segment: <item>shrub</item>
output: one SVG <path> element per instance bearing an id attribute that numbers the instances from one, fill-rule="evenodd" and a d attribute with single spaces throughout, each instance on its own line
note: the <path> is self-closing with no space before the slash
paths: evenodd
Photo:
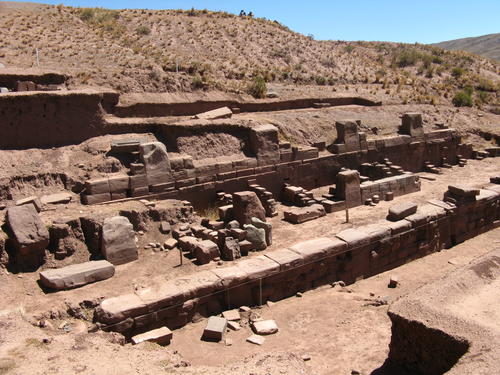
<path id="1" fill-rule="evenodd" d="M 350 45 L 346 45 L 344 48 L 344 49 L 346 53 L 350 53 L 354 50 L 354 46 Z"/>
<path id="2" fill-rule="evenodd" d="M 203 89 L 205 85 L 201 76 L 199 75 L 197 75 L 192 78 L 191 87 L 194 89 Z"/>
<path id="3" fill-rule="evenodd" d="M 451 73 L 454 78 L 458 78 L 462 76 L 465 72 L 465 70 L 463 68 L 459 67 L 454 67 Z"/>
<path id="4" fill-rule="evenodd" d="M 151 29 L 147 26 L 140 26 L 136 29 L 136 33 L 140 35 L 149 35 L 151 33 Z"/>
<path id="5" fill-rule="evenodd" d="M 452 100 L 453 105 L 457 107 L 464 107 L 462 106 L 472 107 L 473 103 L 471 94 L 466 90 L 463 90 L 456 93 Z"/>
<path id="6" fill-rule="evenodd" d="M 94 9 L 90 8 L 84 8 L 79 10 L 80 14 L 80 19 L 82 19 L 84 21 L 90 21 L 94 16 Z"/>
<path id="7" fill-rule="evenodd" d="M 327 81 L 327 79 L 325 77 L 321 76 L 315 76 L 315 78 L 314 79 L 317 85 L 326 85 Z"/>
<path id="8" fill-rule="evenodd" d="M 259 76 L 254 77 L 253 82 L 249 85 L 248 89 L 248 93 L 254 97 L 257 98 L 264 98 L 265 96 L 267 91 L 267 87 L 266 82 L 262 76 L 258 75 Z"/>
<path id="9" fill-rule="evenodd" d="M 406 49 L 402 51 L 402 52 L 395 56 L 395 61 L 396 65 L 402 68 L 405 67 L 415 65 L 418 60 L 419 60 L 420 56 L 419 52 L 416 50 L 412 48 L 413 49 Z"/>

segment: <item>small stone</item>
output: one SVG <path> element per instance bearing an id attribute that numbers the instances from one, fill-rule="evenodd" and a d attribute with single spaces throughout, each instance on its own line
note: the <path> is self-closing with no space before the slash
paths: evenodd
<path id="1" fill-rule="evenodd" d="M 255 333 L 261 335 L 268 335 L 276 333 L 280 330 L 279 329 L 275 321 L 273 320 L 260 320 L 262 321 L 257 321 L 252 323 L 252 327 Z"/>
<path id="2" fill-rule="evenodd" d="M 234 321 L 228 321 L 227 326 L 229 328 L 232 330 L 237 331 L 241 329 L 241 325 L 238 323 Z"/>
<path id="3" fill-rule="evenodd" d="M 142 236 L 143 234 L 144 236 L 144 231 L 140 230 L 137 232 L 137 233 Z"/>
<path id="4" fill-rule="evenodd" d="M 173 238 L 169 238 L 171 239 L 166 240 L 163 245 L 165 249 L 170 250 L 176 247 L 178 243 L 178 241 Z"/>
<path id="5" fill-rule="evenodd" d="M 251 310 L 251 308 L 247 306 L 241 306 L 239 309 L 240 311 L 245 312 L 250 312 Z"/>
<path id="6" fill-rule="evenodd" d="M 296 295 L 296 297 L 301 297 L 304 295 L 300 292 L 297 292 Z"/>
<path id="7" fill-rule="evenodd" d="M 255 335 L 252 335 L 246 339 L 247 342 L 258 345 L 263 345 L 265 341 L 265 338 L 261 336 L 257 335 L 253 334 Z"/>
<path id="8" fill-rule="evenodd" d="M 228 346 L 232 346 L 233 344 L 233 340 L 229 339 L 230 338 L 226 338 L 225 341 L 225 345 Z"/>
<path id="9" fill-rule="evenodd" d="M 399 280 L 397 276 L 391 276 L 389 282 L 388 287 L 391 288 L 396 288 L 399 284 Z"/>
<path id="10" fill-rule="evenodd" d="M 360 372 L 356 370 L 352 370 L 351 373 L 351 375 L 361 375 L 361 373 Z"/>
<path id="11" fill-rule="evenodd" d="M 311 356 L 309 355 L 303 355 L 302 358 L 303 361 L 309 361 L 311 360 Z"/>
<path id="12" fill-rule="evenodd" d="M 238 310 L 234 309 L 233 310 L 229 310 L 222 312 L 222 316 L 229 321 L 239 321 L 241 318 L 239 313 Z"/>

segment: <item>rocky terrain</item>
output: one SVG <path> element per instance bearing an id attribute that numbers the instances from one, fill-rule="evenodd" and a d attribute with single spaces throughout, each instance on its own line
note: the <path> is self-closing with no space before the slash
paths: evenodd
<path id="1" fill-rule="evenodd" d="M 470 52 L 488 58 L 495 60 L 500 61 L 500 32 L 495 34 L 490 34 L 477 37 L 473 37 L 451 40 L 433 44 L 433 45 L 449 50 L 460 50 Z"/>

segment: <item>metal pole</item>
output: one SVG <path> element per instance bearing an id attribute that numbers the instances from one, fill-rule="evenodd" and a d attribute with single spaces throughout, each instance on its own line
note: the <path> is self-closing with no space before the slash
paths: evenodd
<path id="1" fill-rule="evenodd" d="M 182 267 L 183 263 L 183 255 L 182 250 L 183 249 L 179 248 L 180 260 L 180 264 Z"/>

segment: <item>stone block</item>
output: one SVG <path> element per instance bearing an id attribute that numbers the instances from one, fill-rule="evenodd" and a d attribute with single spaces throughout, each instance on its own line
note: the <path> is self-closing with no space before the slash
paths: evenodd
<path id="1" fill-rule="evenodd" d="M 455 185 L 449 185 L 448 187 L 448 191 L 452 194 L 458 197 L 462 197 L 469 198 L 474 197 L 480 194 L 480 189 L 467 185 L 463 184 L 457 184 Z"/>
<path id="2" fill-rule="evenodd" d="M 304 262 L 308 262 L 317 260 L 340 253 L 346 250 L 347 246 L 346 242 L 342 241 L 337 238 L 330 238 L 322 237 L 314 239 L 301 242 L 289 247 L 290 250 L 302 256 Z"/>
<path id="3" fill-rule="evenodd" d="M 399 204 L 391 206 L 388 213 L 387 220 L 392 221 L 398 221 L 404 219 L 404 218 L 417 212 L 417 207 L 419 206 L 415 203 L 411 202 L 404 202 Z"/>
<path id="4" fill-rule="evenodd" d="M 326 215 L 325 209 L 322 205 L 318 204 L 314 204 L 308 207 L 294 208 L 288 209 L 284 211 L 284 218 L 285 220 L 295 224 L 298 224 L 321 217 Z"/>
<path id="5" fill-rule="evenodd" d="M 246 240 L 242 240 L 244 241 L 239 241 L 240 249 L 240 253 L 244 256 L 248 255 L 249 252 L 254 250 L 254 246 L 253 245 L 250 241 Z"/>
<path id="6" fill-rule="evenodd" d="M 109 262 L 105 260 L 98 261 L 91 261 L 83 263 L 70 265 L 59 269 L 50 269 L 40 272 L 40 280 L 41 284 L 48 288 L 58 290 L 73 288 L 78 287 L 98 281 L 107 279 L 113 276 L 115 272 L 115 267 Z"/>
<path id="7" fill-rule="evenodd" d="M 212 120 L 216 119 L 229 118 L 232 116 L 233 112 L 227 107 L 222 107 L 216 109 L 204 112 L 193 116 L 194 119 L 201 119 Z"/>
<path id="8" fill-rule="evenodd" d="M 242 225 L 251 223 L 251 218 L 255 217 L 265 222 L 266 221 L 265 214 L 265 210 L 255 192 L 249 191 L 244 191 L 242 192 L 238 192 L 233 194 L 233 211 L 235 219 Z"/>
<path id="9" fill-rule="evenodd" d="M 17 200 L 15 204 L 17 205 L 15 206 L 21 206 L 27 204 L 32 204 L 35 208 L 37 212 L 40 212 L 42 208 L 42 204 L 40 200 L 37 196 L 31 196 L 21 199 Z"/>
<path id="10" fill-rule="evenodd" d="M 208 341 L 217 341 L 215 342 L 221 341 L 225 333 L 227 326 L 227 320 L 221 317 L 211 316 L 208 320 L 202 335 L 202 339 Z"/>
<path id="11" fill-rule="evenodd" d="M 133 229 L 133 226 L 125 216 L 115 216 L 104 220 L 102 231 L 101 247 L 103 255 L 108 261 L 115 265 L 118 265 L 130 262 L 138 259 L 138 251 L 135 239 L 135 233 Z"/>
<path id="12" fill-rule="evenodd" d="M 104 299 L 96 309 L 95 313 L 98 321 L 107 324 L 114 324 L 123 321 L 128 318 L 132 318 L 147 313 L 147 305 L 137 294 L 126 294 L 115 297 Z"/>
<path id="13" fill-rule="evenodd" d="M 129 153 L 138 152 L 140 143 L 144 141 L 140 139 L 122 139 L 124 140 L 119 140 L 111 142 L 111 152 L 114 153 Z"/>
<path id="14" fill-rule="evenodd" d="M 94 179 L 86 181 L 85 186 L 85 191 L 87 195 L 92 195 L 110 193 L 110 190 L 108 178 L 104 178 Z"/>
<path id="15" fill-rule="evenodd" d="M 111 193 L 122 192 L 129 190 L 130 184 L 129 182 L 130 178 L 128 175 L 121 175 L 119 176 L 110 176 L 108 180 L 109 184 L 109 189 Z"/>
<path id="16" fill-rule="evenodd" d="M 402 118 L 402 123 L 400 127 L 400 132 L 403 134 L 410 135 L 411 137 L 422 138 L 424 137 L 424 132 L 422 124 L 422 117 L 420 113 L 405 113 Z"/>
<path id="17" fill-rule="evenodd" d="M 63 192 L 59 193 L 56 193 L 47 195 L 43 195 L 40 199 L 41 203 L 45 205 L 54 204 L 66 204 L 70 202 L 72 200 L 73 196 L 71 193 Z"/>
<path id="18" fill-rule="evenodd" d="M 288 249 L 279 249 L 281 250 L 272 251 L 265 255 L 272 260 L 279 264 L 280 268 L 280 271 L 285 271 L 290 269 L 295 268 L 303 264 L 303 257 L 298 253 Z"/>
<path id="19" fill-rule="evenodd" d="M 238 266 L 230 266 L 212 269 L 211 271 L 218 277 L 220 278 L 222 285 L 226 288 L 230 288 L 246 282 L 249 278 L 247 272 L 242 268 Z"/>
<path id="20" fill-rule="evenodd" d="M 150 185 L 158 183 L 169 182 L 171 178 L 171 168 L 166 148 L 164 144 L 160 142 L 149 142 L 140 144 L 140 157 L 142 162 L 145 166 L 147 176 Z"/>
<path id="21" fill-rule="evenodd" d="M 226 237 L 224 241 L 224 245 L 221 252 L 221 256 L 223 260 L 232 261 L 236 259 L 241 258 L 241 255 L 240 248 L 238 240 L 231 237 Z"/>
<path id="22" fill-rule="evenodd" d="M 275 164 L 280 162 L 280 158 L 278 134 L 278 129 L 274 126 L 270 124 L 263 124 L 252 127 L 250 131 L 250 148 L 252 152 L 256 157 L 259 165 Z"/>
<path id="23" fill-rule="evenodd" d="M 185 235 L 177 238 L 178 242 L 178 247 L 183 251 L 195 254 L 195 250 L 196 248 L 200 243 L 200 242 L 197 238 L 192 236 Z"/>
<path id="24" fill-rule="evenodd" d="M 238 309 L 232 309 L 234 310 L 229 310 L 222 312 L 222 317 L 226 319 L 228 321 L 237 321 L 241 320 L 241 317 L 239 312 Z"/>
<path id="25" fill-rule="evenodd" d="M 130 189 L 134 189 L 148 187 L 148 180 L 147 175 L 143 174 L 136 174 L 138 175 L 130 176 L 129 179 Z"/>
<path id="26" fill-rule="evenodd" d="M 361 200 L 360 177 L 359 172 L 355 170 L 346 170 L 338 173 L 335 193 L 336 198 L 340 200 L 345 200 L 349 208 L 355 207 L 361 205 Z"/>
<path id="27" fill-rule="evenodd" d="M 194 250 L 194 254 L 199 264 L 207 264 L 212 260 L 220 256 L 220 252 L 217 244 L 210 240 L 204 240 L 199 242 Z"/>
<path id="28" fill-rule="evenodd" d="M 132 344 L 136 345 L 145 342 L 152 342 L 156 343 L 160 345 L 166 345 L 170 344 L 173 334 L 171 330 L 166 327 L 163 327 L 156 329 L 137 335 L 136 335 L 131 338 Z"/>
<path id="29" fill-rule="evenodd" d="M 370 236 L 366 233 L 363 232 L 358 229 L 346 229 L 336 234 L 336 237 L 343 241 L 347 243 L 349 249 L 360 247 L 364 246 L 370 243 Z"/>
<path id="30" fill-rule="evenodd" d="M 337 121 L 335 124 L 337 132 L 337 144 L 345 144 L 345 152 L 358 151 L 360 148 L 360 144 L 358 130 L 358 124 L 354 121 Z"/>
<path id="31" fill-rule="evenodd" d="M 26 205 L 9 207 L 7 210 L 5 220 L 12 234 L 11 238 L 15 252 L 14 256 L 18 265 L 23 269 L 34 269 L 39 267 L 43 262 L 45 254 L 45 249 L 49 243 L 49 233 L 45 225 L 41 220 L 35 207 L 32 203 Z"/>
<path id="32" fill-rule="evenodd" d="M 111 193 L 107 193 L 88 195 L 82 195 L 82 203 L 88 205 L 96 204 L 106 202 L 111 200 Z"/>
<path id="33" fill-rule="evenodd" d="M 273 320 L 259 320 L 261 321 L 256 321 L 252 323 L 252 328 L 255 333 L 259 335 L 268 335 L 272 334 L 277 333 L 279 329 L 275 321 Z"/>
<path id="34" fill-rule="evenodd" d="M 265 237 L 267 246 L 271 246 L 272 244 L 272 224 L 270 223 L 265 222 L 255 217 L 251 217 L 251 224 L 257 228 L 260 228 L 265 230 Z"/>
<path id="35" fill-rule="evenodd" d="M 246 240 L 252 244 L 252 248 L 256 250 L 263 250 L 267 248 L 266 235 L 265 230 L 261 228 L 257 228 L 253 225 L 249 224 L 245 224 L 244 229 L 246 232 Z"/>
<path id="36" fill-rule="evenodd" d="M 280 268 L 279 264 L 273 260 L 265 256 L 262 255 L 242 260 L 238 263 L 238 267 L 245 272 L 248 276 L 248 280 L 256 280 L 270 276 L 278 272 Z"/>

